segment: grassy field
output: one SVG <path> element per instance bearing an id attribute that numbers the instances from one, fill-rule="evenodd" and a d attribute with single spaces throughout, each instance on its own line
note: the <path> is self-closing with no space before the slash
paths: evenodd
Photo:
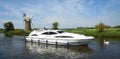
<path id="1" fill-rule="evenodd" d="M 17 35 L 24 36 L 28 35 L 31 31 L 27 31 L 21 30 L 15 29 L 17 30 L 12 30 L 5 32 L 7 31 L 1 30 L 0 29 L 0 33 L 5 33 L 7 35 Z"/>
<path id="2" fill-rule="evenodd" d="M 73 33 L 82 34 L 89 36 L 91 36 L 103 38 L 120 38 L 120 30 L 116 29 L 110 29 L 106 31 L 100 33 L 97 31 L 95 30 L 97 29 L 87 29 L 84 28 L 80 29 L 64 29 L 65 31 Z M 4 30 L 0 30 L 0 33 L 4 33 L 8 35 L 20 35 L 24 36 L 29 35 L 29 34 L 31 31 L 18 30 L 17 28 L 17 30 L 13 30 L 6 32 Z"/>
<path id="3" fill-rule="evenodd" d="M 95 30 L 97 29 L 65 29 L 65 31 L 74 33 L 87 35 L 90 36 L 98 37 L 102 37 L 106 38 L 104 37 L 108 38 L 106 37 L 113 38 L 120 38 L 120 31 L 117 29 L 110 29 L 100 33 L 97 31 Z"/>

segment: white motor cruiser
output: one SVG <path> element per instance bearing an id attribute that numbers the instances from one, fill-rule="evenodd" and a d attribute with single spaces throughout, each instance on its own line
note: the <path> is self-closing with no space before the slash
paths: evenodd
<path id="1" fill-rule="evenodd" d="M 43 43 L 50 44 L 63 45 L 84 45 L 89 44 L 87 43 L 93 39 L 95 38 L 91 36 L 86 36 L 84 35 L 71 33 L 65 32 L 62 30 L 35 30 L 33 31 L 28 35 L 30 36 L 26 36 L 26 41 L 29 41 Z"/>

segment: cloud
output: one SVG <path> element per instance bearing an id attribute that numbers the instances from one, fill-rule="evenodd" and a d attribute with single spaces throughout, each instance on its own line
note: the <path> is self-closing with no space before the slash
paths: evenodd
<path id="1" fill-rule="evenodd" d="M 101 0 L 100 1 L 96 0 L 47 0 L 43 1 L 41 0 L 37 0 L 37 2 L 35 1 L 19 1 L 19 3 L 15 3 L 14 1 L 14 5 L 11 1 L 11 3 L 6 2 L 8 3 L 1 4 L 0 8 L 6 9 L 4 10 L 0 10 L 0 15 L 4 16 L 1 18 L 0 18 L 2 21 L 6 20 L 7 21 L 9 19 L 14 22 L 16 28 L 24 28 L 23 23 L 24 23 L 23 21 L 22 14 L 25 13 L 30 17 L 34 16 L 33 21 L 32 19 L 33 23 L 33 28 L 48 27 L 52 27 L 52 23 L 56 21 L 58 21 L 60 24 L 61 29 L 63 27 L 69 27 L 86 26 L 93 26 L 102 21 L 110 25 L 118 22 L 119 16 L 117 16 L 120 9 L 119 10 L 120 1 L 118 0 L 109 0 L 105 1 Z M 17 26 L 21 25 L 20 26 L 20 27 Z M 2 20 L 3 18 L 4 20 Z M 110 15 L 111 14 L 113 15 Z M 18 23 L 19 22 L 21 23 Z M 112 23 L 113 22 L 115 23 Z"/>
<path id="2" fill-rule="evenodd" d="M 43 27 L 44 26 L 51 27 L 53 22 L 58 21 L 61 25 L 59 26 L 64 27 L 68 27 L 69 26 L 70 28 L 71 24 L 73 26 L 76 24 L 73 24 L 78 22 L 74 20 L 73 19 L 75 19 L 76 15 L 79 15 L 77 13 L 79 12 L 84 13 L 85 12 L 84 8 L 85 9 L 83 5 L 79 3 L 81 3 L 81 1 L 77 0 L 66 0 L 64 1 L 61 3 L 60 3 L 57 1 L 53 1 L 49 3 L 47 3 L 47 7 L 44 6 L 40 4 L 40 6 L 38 3 L 38 6 L 29 4 L 24 4 L 27 6 L 23 7 L 23 10 L 28 13 L 28 15 L 32 14 L 36 16 L 36 18 L 33 18 L 33 21 L 35 25 L 32 26 L 37 27 Z M 42 16 L 42 20 L 40 17 L 38 16 Z M 70 19 L 71 17 L 72 19 Z M 75 18 L 72 18 L 73 17 Z M 70 23 L 67 23 L 68 22 Z"/>
<path id="3" fill-rule="evenodd" d="M 94 3 L 94 1 L 93 0 L 89 0 L 88 3 L 89 5 Z"/>

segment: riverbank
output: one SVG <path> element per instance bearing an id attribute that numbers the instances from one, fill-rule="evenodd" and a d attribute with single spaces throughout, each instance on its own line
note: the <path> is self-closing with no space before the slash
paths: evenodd
<path id="1" fill-rule="evenodd" d="M 17 29 L 16 30 L 12 30 L 8 31 L 0 30 L 0 33 L 5 33 L 7 35 L 18 35 L 22 36 L 26 36 L 32 31 L 26 31 L 19 29 L 21 30 Z"/>
<path id="2" fill-rule="evenodd" d="M 97 38 L 120 38 L 120 31 L 116 29 L 110 29 L 106 31 L 100 33 L 97 31 L 95 30 L 97 29 L 64 29 L 65 31 L 73 33 L 82 34 L 90 36 L 93 36 Z M 32 31 L 27 31 L 21 30 L 15 29 L 17 30 L 13 30 L 6 32 L 4 30 L 0 30 L 0 33 L 4 33 L 8 35 L 16 35 L 25 36 L 30 35 L 28 34 Z"/>
<path id="3" fill-rule="evenodd" d="M 116 29 L 110 29 L 106 31 L 99 33 L 101 32 L 96 31 L 96 29 L 65 29 L 65 31 L 73 33 L 82 34 L 90 36 L 93 36 L 99 38 L 120 38 L 120 31 Z"/>

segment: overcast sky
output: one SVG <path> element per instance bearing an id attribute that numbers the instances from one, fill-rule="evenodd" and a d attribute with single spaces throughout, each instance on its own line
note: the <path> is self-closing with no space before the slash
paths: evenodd
<path id="1" fill-rule="evenodd" d="M 34 18 L 32 20 L 33 23 L 32 28 L 39 28 L 46 27 L 50 28 L 52 27 L 52 23 L 56 21 L 59 22 L 60 26 L 60 28 L 67 28 L 84 27 L 92 27 L 101 22 L 102 22 L 107 25 L 113 26 L 118 25 L 120 25 L 120 0 L 0 0 L 0 28 L 3 28 L 3 24 L 6 22 L 10 21 L 13 22 L 15 28 L 24 28 L 24 22 L 22 16 L 23 13 L 25 13 L 30 17 L 34 16 Z"/>

